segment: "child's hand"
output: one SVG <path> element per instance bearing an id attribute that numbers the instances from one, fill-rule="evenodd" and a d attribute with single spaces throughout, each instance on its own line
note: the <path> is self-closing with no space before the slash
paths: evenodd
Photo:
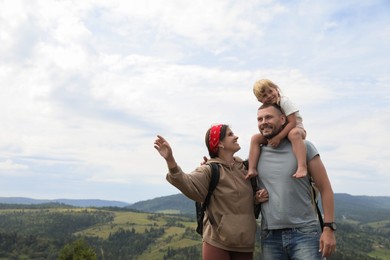
<path id="1" fill-rule="evenodd" d="M 270 139 L 268 139 L 268 145 L 273 146 L 271 147 L 275 148 L 280 144 L 281 140 L 278 136 L 276 136 Z"/>
<path id="2" fill-rule="evenodd" d="M 258 173 L 256 169 L 248 169 L 248 172 L 246 176 L 245 175 L 245 180 L 247 180 L 253 177 L 255 177 L 259 174 Z"/>

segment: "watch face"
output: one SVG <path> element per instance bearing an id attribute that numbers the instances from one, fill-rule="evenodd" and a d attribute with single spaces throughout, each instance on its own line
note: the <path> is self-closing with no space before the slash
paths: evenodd
<path id="1" fill-rule="evenodd" d="M 330 227 L 334 230 L 338 229 L 337 228 L 336 223 L 332 223 L 332 227 Z"/>

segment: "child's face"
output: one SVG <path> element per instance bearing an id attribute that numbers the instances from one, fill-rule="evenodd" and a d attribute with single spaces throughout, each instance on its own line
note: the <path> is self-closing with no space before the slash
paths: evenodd
<path id="1" fill-rule="evenodd" d="M 258 98 L 258 101 L 264 104 L 273 104 L 278 102 L 279 98 L 279 93 L 277 89 L 271 88 L 265 88 L 264 91 L 263 90 Z"/>

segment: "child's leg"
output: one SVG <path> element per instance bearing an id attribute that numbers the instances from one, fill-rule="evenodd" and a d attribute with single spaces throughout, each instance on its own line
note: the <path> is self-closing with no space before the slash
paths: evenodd
<path id="1" fill-rule="evenodd" d="M 260 147 L 261 144 L 265 144 L 266 143 L 266 139 L 259 133 L 260 134 L 255 134 L 251 139 L 249 156 L 248 163 L 248 173 L 245 179 L 249 179 L 258 175 L 257 168 L 259 158 L 261 150 Z"/>
<path id="2" fill-rule="evenodd" d="M 298 165 L 297 170 L 293 177 L 298 178 L 304 177 L 308 174 L 307 173 L 306 150 L 306 146 L 303 140 L 306 138 L 306 133 L 304 129 L 297 127 L 291 130 L 288 135 L 288 138 L 292 144 L 293 151 L 297 159 L 297 161 Z"/>

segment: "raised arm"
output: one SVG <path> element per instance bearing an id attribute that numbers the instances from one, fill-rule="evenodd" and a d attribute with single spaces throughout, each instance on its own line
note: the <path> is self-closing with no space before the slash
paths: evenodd
<path id="1" fill-rule="evenodd" d="M 169 144 L 162 136 L 158 135 L 157 134 L 157 138 L 154 143 L 154 147 L 166 161 L 167 165 L 168 168 L 170 172 L 175 172 L 177 169 L 177 164 L 174 158 L 172 149 L 171 148 Z"/>

